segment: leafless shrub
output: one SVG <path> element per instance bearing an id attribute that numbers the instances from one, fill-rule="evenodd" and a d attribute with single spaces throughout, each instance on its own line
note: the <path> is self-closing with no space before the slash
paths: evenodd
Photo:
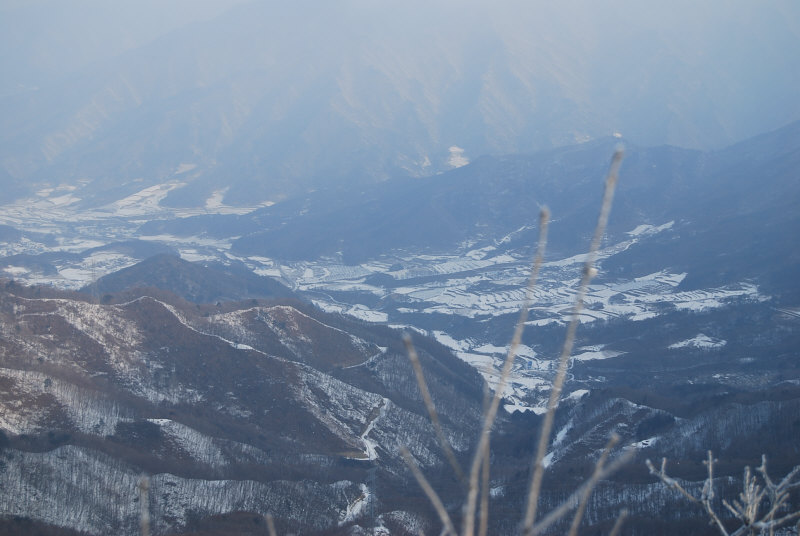
<path id="1" fill-rule="evenodd" d="M 768 474 L 766 456 L 762 456 L 762 462 L 755 475 L 749 466 L 744 469 L 743 488 L 738 499 L 731 502 L 723 499 L 722 504 L 740 526 L 731 532 L 725 526 L 722 520 L 725 516 L 715 510 L 714 469 L 715 460 L 711 451 L 707 451 L 707 459 L 703 462 L 707 469 L 707 475 L 699 497 L 687 491 L 678 480 L 668 475 L 666 471 L 666 458 L 662 459 L 661 467 L 657 470 L 650 460 L 646 462 L 651 474 L 657 477 L 665 484 L 679 493 L 690 502 L 701 505 L 709 518 L 711 523 L 715 525 L 723 536 L 764 535 L 774 535 L 776 529 L 783 527 L 800 517 L 800 511 L 785 512 L 792 490 L 800 487 L 800 466 L 797 466 L 778 482 L 774 482 Z"/>

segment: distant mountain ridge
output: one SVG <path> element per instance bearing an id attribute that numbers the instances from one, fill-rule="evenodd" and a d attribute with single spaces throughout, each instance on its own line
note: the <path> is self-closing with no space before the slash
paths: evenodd
<path id="1" fill-rule="evenodd" d="M 132 266 L 102 277 L 98 280 L 84 287 L 81 291 L 98 295 L 115 294 L 131 289 L 153 287 L 176 294 L 186 300 L 198 303 L 213 303 L 219 301 L 238 301 L 246 299 L 273 298 L 283 298 L 295 296 L 288 288 L 271 278 L 259 276 L 243 267 L 229 266 L 203 266 L 181 259 L 178 255 L 168 254 L 160 254 L 146 259 Z"/>
<path id="2" fill-rule="evenodd" d="M 768 8 L 741 3 L 726 10 L 684 2 L 671 6 L 639 6 L 628 2 L 561 4 L 510 2 L 499 5 L 407 2 L 379 5 L 361 0 L 349 0 L 325 7 L 307 2 L 244 2 L 212 18 L 138 42 L 139 46 L 48 79 L 30 88 L 25 63 L 7 60 L 7 77 L 19 79 L 16 92 L 0 97 L 0 152 L 5 200 L 48 187 L 69 185 L 86 206 L 99 206 L 156 184 L 175 183 L 165 202 L 175 206 L 201 207 L 218 192 L 228 204 L 247 205 L 279 200 L 334 184 L 369 184 L 399 176 L 428 176 L 460 164 L 454 153 L 468 160 L 485 155 L 536 151 L 620 132 L 641 145 L 673 144 L 709 150 L 800 117 L 793 74 L 800 70 L 795 50 L 800 38 L 790 21 L 798 19 L 794 2 L 772 2 Z M 7 23 L 13 31 L 13 10 Z"/>
<path id="3" fill-rule="evenodd" d="M 347 265 L 409 252 L 436 254 L 460 254 L 489 245 L 504 251 L 524 251 L 536 242 L 538 208 L 548 204 L 554 219 L 550 227 L 549 256 L 568 256 L 583 252 L 596 215 L 601 183 L 608 158 L 620 140 L 609 138 L 530 155 L 480 158 L 471 164 L 437 176 L 413 181 L 393 181 L 370 187 L 322 190 L 241 216 L 206 216 L 149 222 L 140 228 L 141 234 L 205 235 L 218 238 L 236 236 L 231 251 L 242 256 L 261 256 L 290 261 L 311 261 L 324 257 L 339 257 Z M 647 148 L 629 144 L 607 234 L 621 241 L 640 224 L 659 225 L 674 221 L 670 231 L 609 259 L 606 269 L 618 275 L 642 276 L 667 267 L 690 273 L 683 287 L 696 288 L 713 280 L 719 283 L 756 277 L 791 300 L 794 286 L 787 283 L 791 273 L 800 263 L 794 237 L 800 234 L 800 217 L 794 207 L 800 197 L 800 121 L 718 151 L 704 152 L 665 146 Z"/>

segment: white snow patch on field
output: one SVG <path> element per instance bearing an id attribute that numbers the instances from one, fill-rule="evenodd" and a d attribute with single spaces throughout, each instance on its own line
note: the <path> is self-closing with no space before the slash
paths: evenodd
<path id="1" fill-rule="evenodd" d="M 538 404 L 531 404 L 528 398 L 530 393 L 537 390 L 544 394 L 549 391 L 551 382 L 550 363 L 535 358 L 536 352 L 531 348 L 521 344 L 502 394 L 510 403 L 503 406 L 508 411 L 533 411 L 538 413 L 545 410 Z M 469 364 L 482 375 L 492 390 L 497 390 L 501 379 L 501 372 L 507 353 L 507 349 L 499 346 L 477 342 L 471 339 L 457 340 L 443 331 L 434 331 L 432 335 L 437 341 L 453 350 L 457 357 Z"/>
<path id="2" fill-rule="evenodd" d="M 630 445 L 633 448 L 640 449 L 647 448 L 655 444 L 659 439 L 658 435 L 650 438 L 635 442 Z"/>
<path id="3" fill-rule="evenodd" d="M 455 168 L 462 167 L 469 164 L 469 159 L 465 156 L 465 152 L 463 148 L 454 145 L 448 148 L 449 154 L 448 163 L 450 167 Z"/>
<path id="4" fill-rule="evenodd" d="M 674 224 L 674 220 L 659 226 L 644 224 L 638 226 L 633 230 L 626 233 L 631 236 L 638 237 L 650 235 L 672 228 Z"/>
<path id="5" fill-rule="evenodd" d="M 432 334 L 435 339 L 440 343 L 454 350 L 463 352 L 469 350 L 470 346 L 469 341 L 459 341 L 455 339 L 446 333 L 442 331 L 434 331 Z"/>
<path id="6" fill-rule="evenodd" d="M 571 358 L 574 360 L 580 361 L 601 360 L 616 357 L 625 353 L 626 352 L 622 352 L 609 350 L 597 349 L 599 350 L 586 351 L 576 354 Z"/>
<path id="7" fill-rule="evenodd" d="M 198 165 L 192 163 L 181 163 L 173 174 L 178 175 L 194 170 L 197 166 Z"/>
<path id="8" fill-rule="evenodd" d="M 12 276 L 18 276 L 26 274 L 30 272 L 27 268 L 14 266 L 11 265 L 4 268 L 3 271 Z"/>
<path id="9" fill-rule="evenodd" d="M 372 310 L 366 306 L 361 304 L 350 305 L 344 304 L 334 304 L 319 300 L 312 300 L 312 303 L 321 309 L 326 312 L 345 314 L 367 322 L 378 323 L 384 323 L 388 321 L 388 314 L 383 312 Z"/>
<path id="10" fill-rule="evenodd" d="M 524 413 L 530 411 L 537 415 L 543 415 L 547 410 L 547 408 L 543 406 L 527 406 L 519 404 L 507 404 L 503 406 L 503 407 L 506 412 L 511 413 L 518 411 Z"/>
<path id="11" fill-rule="evenodd" d="M 580 389 L 575 391 L 574 391 L 568 395 L 565 399 L 566 400 L 579 400 L 589 393 L 589 390 L 585 389 Z"/>
<path id="12" fill-rule="evenodd" d="M 171 191 L 186 184 L 182 182 L 173 182 L 151 186 L 127 197 L 112 203 L 108 206 L 109 210 L 120 216 L 139 216 L 158 211 L 160 203 Z"/>
<path id="13" fill-rule="evenodd" d="M 724 347 L 727 343 L 727 341 L 710 337 L 702 333 L 701 333 L 693 338 L 685 340 L 669 345 L 669 349 L 685 348 L 686 347 L 693 348 L 708 349 Z"/>

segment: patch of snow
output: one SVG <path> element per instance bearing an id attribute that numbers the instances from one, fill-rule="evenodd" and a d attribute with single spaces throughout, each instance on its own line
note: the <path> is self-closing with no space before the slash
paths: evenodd
<path id="1" fill-rule="evenodd" d="M 525 324 L 527 326 L 534 326 L 541 327 L 553 323 L 557 324 L 561 321 L 557 318 L 545 318 L 543 319 L 539 319 L 527 321 Z"/>
<path id="2" fill-rule="evenodd" d="M 213 254 L 206 254 L 198 252 L 196 249 L 180 249 L 178 253 L 181 258 L 189 262 L 193 262 L 212 261 L 216 260 L 217 256 Z"/>
<path id="3" fill-rule="evenodd" d="M 650 438 L 639 441 L 633 443 L 629 446 L 633 448 L 640 449 L 647 448 L 653 445 L 657 442 L 659 438 L 658 435 Z"/>
<path id="4" fill-rule="evenodd" d="M 26 268 L 22 267 L 18 267 L 9 265 L 2 270 L 12 276 L 18 276 L 26 274 L 31 271 Z"/>
<path id="5" fill-rule="evenodd" d="M 428 336 L 429 332 L 421 328 L 408 324 L 388 324 L 388 327 L 398 330 L 418 333 L 424 336 Z"/>
<path id="6" fill-rule="evenodd" d="M 356 521 L 364 512 L 367 505 L 371 499 L 372 494 L 367 486 L 363 482 L 360 486 L 360 495 L 354 499 L 348 502 L 346 507 L 340 515 L 339 526 Z"/>
<path id="7" fill-rule="evenodd" d="M 193 170 L 196 169 L 197 165 L 192 163 L 181 163 L 178 167 L 174 173 L 174 175 L 179 175 Z"/>
<path id="8" fill-rule="evenodd" d="M 523 413 L 529 411 L 539 415 L 545 414 L 548 408 L 541 406 L 534 406 L 534 407 L 517 404 L 507 404 L 503 406 L 505 411 L 509 413 L 512 413 L 516 411 L 519 411 Z"/>
<path id="9" fill-rule="evenodd" d="M 637 226 L 635 229 L 626 233 L 630 236 L 637 237 L 651 235 L 672 228 L 674 224 L 674 221 L 671 221 L 662 225 L 658 226 L 649 225 L 645 224 Z"/>
<path id="10" fill-rule="evenodd" d="M 465 152 L 463 148 L 454 145 L 454 146 L 449 147 L 448 151 L 449 151 L 448 165 L 452 168 L 457 168 L 462 167 L 469 164 L 469 159 L 463 155 Z"/>
<path id="11" fill-rule="evenodd" d="M 61 196 L 55 197 L 50 197 L 46 199 L 52 206 L 61 208 L 81 201 L 81 199 L 73 195 L 69 194 L 66 194 Z"/>
<path id="12" fill-rule="evenodd" d="M 378 420 L 386 416 L 386 411 L 389 400 L 384 397 L 380 406 L 378 415 L 370 421 L 365 430 L 360 436 L 365 448 L 366 460 L 374 460 L 378 458 L 377 448 L 378 443 L 368 437 Z"/>
<path id="13" fill-rule="evenodd" d="M 478 353 L 494 355 L 505 355 L 508 351 L 508 347 L 501 347 L 490 344 L 483 344 L 483 345 L 473 348 L 474 351 Z"/>
<path id="14" fill-rule="evenodd" d="M 572 356 L 572 360 L 580 361 L 601 360 L 616 357 L 624 354 L 627 352 L 623 352 L 608 350 L 601 350 L 597 351 L 592 351 L 584 352 Z"/>
<path id="15" fill-rule="evenodd" d="M 555 436 L 552 444 L 554 447 L 560 445 L 565 439 L 568 432 L 573 426 L 573 422 L 571 419 L 567 424 L 558 431 Z"/>
<path id="16" fill-rule="evenodd" d="M 0 377 L 11 378 L 19 392 L 35 397 L 51 395 L 65 412 L 77 429 L 84 433 L 103 436 L 113 434 L 117 423 L 133 416 L 114 401 L 108 399 L 101 393 L 60 380 L 38 372 L 1 368 Z M 18 407 L 14 404 L 5 403 L 3 412 L 0 412 L 0 427 L 15 434 L 36 432 L 38 420 L 37 413 L 46 418 L 46 410 L 35 410 L 29 407 Z"/>
<path id="17" fill-rule="evenodd" d="M 201 246 L 223 251 L 228 251 L 231 247 L 231 241 L 228 239 L 217 239 L 201 236 L 195 236 L 181 237 L 165 234 L 159 235 L 143 235 L 138 237 L 140 240 L 164 243 L 170 245 L 179 245 L 184 247 L 191 246 Z"/>
<path id="18" fill-rule="evenodd" d="M 158 211 L 160 203 L 171 191 L 186 184 L 182 182 L 171 182 L 152 186 L 144 189 L 136 193 L 110 204 L 107 209 L 119 216 L 140 216 Z"/>
<path id="19" fill-rule="evenodd" d="M 578 400 L 582 398 L 586 395 L 589 394 L 589 390 L 584 389 L 580 389 L 575 391 L 574 391 L 568 395 L 565 399 L 566 400 Z"/>
<path id="20" fill-rule="evenodd" d="M 217 208 L 223 207 L 223 199 L 229 188 L 224 188 L 214 191 L 212 194 L 205 202 L 205 208 L 211 210 Z"/>
<path id="21" fill-rule="evenodd" d="M 344 310 L 344 313 L 364 321 L 376 323 L 384 323 L 388 321 L 388 314 L 382 312 L 371 310 L 366 305 L 356 304 Z"/>
<path id="22" fill-rule="evenodd" d="M 800 307 L 788 307 L 784 308 L 777 308 L 775 309 L 788 317 L 795 318 L 800 318 Z"/>
<path id="23" fill-rule="evenodd" d="M 710 337 L 702 333 L 701 333 L 693 338 L 681 341 L 668 346 L 669 349 L 674 349 L 688 347 L 693 348 L 708 349 L 724 347 L 727 343 L 727 341 Z"/>

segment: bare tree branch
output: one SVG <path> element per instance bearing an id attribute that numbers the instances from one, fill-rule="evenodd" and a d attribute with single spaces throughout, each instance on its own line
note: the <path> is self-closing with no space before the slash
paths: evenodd
<path id="1" fill-rule="evenodd" d="M 621 530 L 622 527 L 629 513 L 627 509 L 622 509 L 609 535 L 610 536 L 617 536 Z"/>
<path id="2" fill-rule="evenodd" d="M 266 516 L 266 520 L 269 536 L 277 536 L 277 532 L 274 524 L 274 520 L 272 515 L 271 514 L 267 514 Z"/>
<path id="3" fill-rule="evenodd" d="M 587 487 L 581 498 L 572 523 L 568 536 L 576 536 L 588 502 L 589 497 L 598 479 L 598 475 L 601 473 L 613 447 L 619 442 L 620 438 L 615 432 L 610 438 L 601 456 L 596 463 L 593 474 L 590 480 L 595 483 L 591 486 Z"/>
<path id="4" fill-rule="evenodd" d="M 478 532 L 479 536 L 486 536 L 488 531 L 489 509 L 489 496 L 490 474 L 490 451 L 489 440 L 487 440 L 487 446 L 484 450 L 482 469 L 481 496 L 481 500 L 479 520 L 479 528 Z"/>
<path id="5" fill-rule="evenodd" d="M 613 155 L 606 179 L 603 200 L 594 235 L 586 256 L 583 272 L 559 361 L 557 372 L 552 384 L 550 396 L 541 431 L 535 459 L 533 475 L 530 486 L 528 502 L 523 524 L 524 529 L 527 533 L 533 525 L 536 517 L 539 496 L 544 470 L 543 462 L 550 441 L 555 413 L 560 397 L 566 375 L 585 294 L 590 281 L 596 273 L 594 263 L 608 220 L 624 150 L 618 148 Z"/>
<path id="6" fill-rule="evenodd" d="M 595 474 L 574 491 L 567 500 L 546 515 L 535 525 L 523 532 L 527 536 L 531 536 L 542 533 L 559 520 L 577 505 L 580 499 L 586 492 L 590 493 L 599 481 L 612 474 L 632 459 L 635 453 L 633 450 L 627 450 L 609 464 L 604 467 L 600 472 Z"/>
<path id="7" fill-rule="evenodd" d="M 488 446 L 489 438 L 513 363 L 520 343 L 529 311 L 531 301 L 546 247 L 547 241 L 547 232 L 549 221 L 549 211 L 545 206 L 540 213 L 539 239 L 535 256 L 526 288 L 525 297 L 510 345 L 494 395 L 484 415 L 482 428 L 477 448 L 472 460 L 469 476 L 469 486 L 467 499 L 464 507 L 463 532 L 464 536 L 472 536 L 474 532 L 475 511 L 478 487 L 478 477 L 485 450 Z"/>
<path id="8" fill-rule="evenodd" d="M 713 467 L 717 460 L 713 459 L 713 455 L 710 450 L 704 463 L 708 472 L 699 498 L 691 494 L 673 478 L 666 474 L 666 459 L 662 463 L 661 471 L 657 471 L 648 459 L 647 463 L 651 474 L 657 477 L 669 487 L 678 491 L 691 502 L 701 504 L 712 522 L 724 536 L 737 536 L 767 531 L 771 534 L 778 528 L 795 519 L 800 518 L 800 511 L 790 512 L 776 519 L 778 512 L 786 506 L 790 491 L 800 484 L 794 480 L 800 473 L 800 466 L 795 467 L 777 484 L 768 476 L 766 458 L 762 455 L 762 464 L 757 470 L 763 481 L 763 485 L 759 484 L 757 477 L 749 467 L 745 468 L 743 478 L 743 490 L 739 495 L 738 500 L 728 501 L 723 499 L 722 504 L 742 526 L 730 534 L 722 523 L 720 515 L 713 509 L 714 489 L 713 485 L 714 475 Z"/>
<path id="9" fill-rule="evenodd" d="M 428 388 L 418 356 L 409 334 L 405 334 L 403 338 L 409 358 L 412 364 L 421 394 L 438 438 L 446 457 L 457 476 L 462 483 L 466 481 L 466 477 L 458 462 L 446 437 L 441 426 L 440 420 Z"/>
<path id="10" fill-rule="evenodd" d="M 150 478 L 144 475 L 140 478 L 138 487 L 140 504 L 140 530 L 141 536 L 149 536 L 150 534 L 149 494 Z"/>
<path id="11" fill-rule="evenodd" d="M 417 465 L 410 453 L 405 447 L 401 447 L 400 452 L 403 457 L 405 462 L 412 472 L 420 486 L 423 490 L 436 511 L 444 527 L 444 534 L 449 534 L 453 536 L 458 536 L 451 519 L 444 505 L 438 495 L 429 483 Z"/>

